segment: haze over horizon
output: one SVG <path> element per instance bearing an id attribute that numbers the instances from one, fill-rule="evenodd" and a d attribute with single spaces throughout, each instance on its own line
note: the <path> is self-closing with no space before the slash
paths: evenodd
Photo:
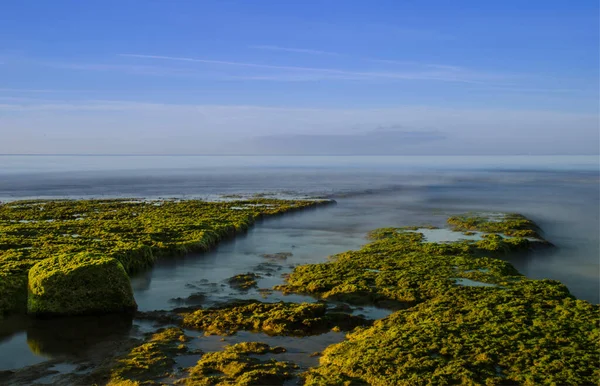
<path id="1" fill-rule="evenodd" d="M 132 1 L 81 2 L 70 0 L 47 1 L 4 1 L 0 9 L 0 154 L 177 154 L 434 155 L 599 154 L 599 6 L 597 1 L 434 1 L 406 2 L 387 0 L 372 2 L 348 0 L 290 2 L 204 1 L 200 2 Z"/>

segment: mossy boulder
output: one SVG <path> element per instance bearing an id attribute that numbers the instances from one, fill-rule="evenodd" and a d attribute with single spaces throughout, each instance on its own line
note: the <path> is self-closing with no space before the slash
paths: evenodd
<path id="1" fill-rule="evenodd" d="M 64 255 L 44 260 L 33 266 L 29 272 L 28 281 L 28 313 L 36 315 L 69 315 L 98 314 L 118 312 L 132 312 L 137 308 L 128 276 L 119 260 L 83 253 L 74 255 Z"/>

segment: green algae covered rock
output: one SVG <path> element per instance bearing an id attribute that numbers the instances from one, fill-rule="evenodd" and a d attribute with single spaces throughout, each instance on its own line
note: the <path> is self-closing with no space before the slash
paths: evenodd
<path id="1" fill-rule="evenodd" d="M 279 350 L 261 342 L 243 342 L 230 346 L 226 346 L 223 351 L 208 353 L 202 356 L 196 365 L 188 370 L 189 377 L 175 382 L 179 385 L 194 386 L 223 386 L 282 385 L 292 378 L 299 366 L 293 363 L 285 361 L 279 361 L 273 358 L 263 360 L 256 357 L 269 353 L 275 353 Z"/>
<path id="2" fill-rule="evenodd" d="M 321 334 L 334 328 L 347 331 L 359 326 L 369 325 L 371 322 L 362 317 L 344 313 L 329 311 L 325 303 L 263 303 L 255 301 L 241 302 L 223 306 L 197 310 L 193 312 L 183 314 L 183 326 L 187 328 L 203 330 L 206 335 L 234 335 L 238 330 L 258 331 L 271 335 L 282 335 L 303 336 Z"/>
<path id="3" fill-rule="evenodd" d="M 205 252 L 221 241 L 247 231 L 256 221 L 265 217 L 335 203 L 330 200 L 281 200 L 255 197 L 251 199 L 219 202 L 208 202 L 200 200 L 145 200 L 137 199 L 21 201 L 0 203 L 0 320 L 5 314 L 26 312 L 27 306 L 27 292 L 28 271 L 38 262 L 61 255 L 72 255 L 83 252 L 117 259 L 129 274 L 151 267 L 157 259 L 173 257 L 192 252 Z"/>
<path id="4" fill-rule="evenodd" d="M 132 312 L 137 308 L 129 279 L 125 270 L 118 260 L 85 253 L 81 253 L 74 255 L 63 255 L 41 261 L 31 268 L 28 277 L 28 301 L 27 307 L 28 313 L 36 315 L 71 315 L 109 313 L 114 312 Z"/>
<path id="5" fill-rule="evenodd" d="M 159 379 L 169 376 L 175 362 L 174 357 L 187 352 L 185 343 L 191 339 L 185 335 L 182 329 L 172 327 L 165 329 L 160 329 L 153 334 L 142 344 L 133 348 L 127 355 L 117 360 L 115 364 L 111 366 L 110 373 L 110 380 L 108 385 L 140 385 L 139 380 L 143 380 L 142 384 L 155 384 L 150 380 Z M 85 384 L 91 384 L 94 382 L 87 382 Z"/>

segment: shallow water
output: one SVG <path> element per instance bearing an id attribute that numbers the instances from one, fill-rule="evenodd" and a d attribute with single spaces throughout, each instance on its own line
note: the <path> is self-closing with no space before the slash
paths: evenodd
<path id="1" fill-rule="evenodd" d="M 187 296 L 199 292 L 206 296 L 202 305 L 238 298 L 251 298 L 268 301 L 316 301 L 309 296 L 272 294 L 265 299 L 258 291 L 239 292 L 227 286 L 226 279 L 237 274 L 253 271 L 260 274 L 259 288 L 269 288 L 282 282 L 281 275 L 290 271 L 293 265 L 324 261 L 330 255 L 359 247 L 366 242 L 365 233 L 377 227 L 427 225 L 443 227 L 448 216 L 469 211 L 521 213 L 537 222 L 543 230 L 545 238 L 555 244 L 556 248 L 508 258 L 523 274 L 532 278 L 550 278 L 562 281 L 578 297 L 598 304 L 600 295 L 599 276 L 600 193 L 597 157 L 578 158 L 452 157 L 425 159 L 418 157 L 245 157 L 70 157 L 0 157 L 0 200 L 46 197 L 148 197 L 216 198 L 220 194 L 248 194 L 270 192 L 282 197 L 299 196 L 324 196 L 334 198 L 338 205 L 284 215 L 258 223 L 246 234 L 218 246 L 213 252 L 159 261 L 153 269 L 136 275 L 132 281 L 136 298 L 141 310 L 169 309 L 180 305 Z M 60 340 L 54 339 L 55 331 L 81 330 L 101 337 L 104 329 L 95 322 L 69 321 L 33 325 L 26 317 L 16 321 L 10 318 L 0 323 L 0 370 L 22 367 L 52 358 L 71 358 L 94 346 L 92 341 L 83 346 L 66 333 L 59 333 Z M 137 322 L 105 324 L 123 337 L 138 333 Z M 378 318 L 386 316 L 386 311 L 367 308 L 355 311 Z M 262 254 L 293 253 L 286 260 L 266 259 Z M 28 337 L 40 347 L 47 348 L 31 350 L 27 343 Z"/>
<path id="2" fill-rule="evenodd" d="M 487 283 L 464 278 L 457 278 L 453 279 L 456 285 L 462 286 L 479 287 L 498 287 L 498 285 L 494 284 Z"/>
<path id="3" fill-rule="evenodd" d="M 325 207 L 290 214 L 266 220 L 250 229 L 248 233 L 220 245 L 213 251 L 202 254 L 191 254 L 182 258 L 161 260 L 150 270 L 134 276 L 132 280 L 136 300 L 141 311 L 174 308 L 181 305 L 171 300 L 175 297 L 185 298 L 193 293 L 202 293 L 207 298 L 202 304 L 207 305 L 234 299 L 254 299 L 272 302 L 276 301 L 315 302 L 315 298 L 299 295 L 284 295 L 277 291 L 265 297 L 254 288 L 247 291 L 238 291 L 226 284 L 227 279 L 235 275 L 250 272 L 255 272 L 262 276 L 257 283 L 259 288 L 271 288 L 275 285 L 283 283 L 282 275 L 291 272 L 293 266 L 324 261 L 327 256 L 358 248 L 367 241 L 363 232 L 343 232 L 318 229 L 317 225 L 320 218 L 329 217 L 329 208 Z M 292 253 L 284 259 L 268 258 L 263 256 L 282 252 Z"/>
<path id="4" fill-rule="evenodd" d="M 466 235 L 462 232 L 453 231 L 449 229 L 440 228 L 438 229 L 428 229 L 422 228 L 410 232 L 417 232 L 423 234 L 425 242 L 441 243 L 446 242 L 452 242 L 464 240 L 468 240 L 477 241 L 482 239 L 483 232 L 471 232 L 475 234 Z"/>
<path id="5" fill-rule="evenodd" d="M 263 333 L 256 333 L 244 331 L 240 331 L 234 335 L 225 337 L 217 336 L 203 336 L 200 332 L 191 330 L 185 330 L 185 334 L 194 338 L 188 343 L 188 347 L 192 349 L 200 349 L 204 352 L 211 352 L 220 351 L 227 345 L 231 345 L 242 342 L 266 342 L 272 347 L 278 346 L 285 347 L 287 351 L 283 353 L 275 354 L 270 353 L 263 355 L 257 355 L 256 357 L 264 360 L 272 358 L 281 361 L 290 361 L 295 363 L 303 369 L 313 366 L 318 365 L 319 360 L 318 356 L 310 356 L 314 353 L 319 352 L 329 345 L 343 341 L 345 336 L 345 332 L 329 332 L 318 335 L 303 337 L 281 336 L 270 336 Z M 176 359 L 178 363 L 183 367 L 187 367 L 195 365 L 201 355 L 191 355 Z"/>

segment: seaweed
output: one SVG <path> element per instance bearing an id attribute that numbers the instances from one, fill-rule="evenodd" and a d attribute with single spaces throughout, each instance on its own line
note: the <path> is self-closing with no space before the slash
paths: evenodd
<path id="1" fill-rule="evenodd" d="M 177 328 L 169 328 L 159 330 L 150 336 L 148 340 L 134 348 L 122 358 L 117 359 L 110 371 L 110 378 L 109 385 L 113 385 L 134 384 L 138 381 L 143 381 L 156 380 L 168 376 L 171 372 L 175 363 L 174 356 L 187 352 L 185 344 L 190 338 L 185 335 L 181 329 Z"/>
<path id="2" fill-rule="evenodd" d="M 239 274 L 232 277 L 227 280 L 228 284 L 233 288 L 242 291 L 246 291 L 252 288 L 257 287 L 257 283 L 256 279 L 260 278 L 260 276 L 251 272 L 244 274 Z"/>
<path id="3" fill-rule="evenodd" d="M 426 242 L 420 227 L 384 228 L 370 232 L 371 242 L 360 249 L 335 255 L 326 263 L 296 266 L 283 285 L 274 288 L 285 292 L 306 293 L 323 299 L 391 308 L 394 312 L 375 323 L 353 314 L 347 304 L 305 303 L 238 301 L 206 309 L 187 308 L 169 312 L 137 313 L 137 317 L 204 331 L 206 335 L 231 335 L 241 330 L 277 335 L 307 336 L 333 330 L 349 331 L 347 339 L 312 355 L 320 356 L 320 365 L 301 373 L 306 385 L 417 385 L 482 384 L 490 385 L 595 384 L 600 377 L 600 306 L 574 298 L 563 284 L 553 280 L 531 280 L 520 274 L 511 264 L 497 257 L 551 244 L 542 238 L 540 228 L 532 221 L 518 214 L 469 214 L 449 218 L 448 223 L 456 232 L 482 232 L 481 240 L 463 240 L 452 242 Z M 79 252 L 101 251 L 103 257 L 117 259 L 130 272 L 160 256 L 170 256 L 212 244 L 265 215 L 303 207 L 274 200 L 232 203 L 168 202 L 86 201 L 87 211 L 57 202 L 26 202 L 0 206 L 0 251 L 0 290 L 18 295 L 28 283 L 22 279 L 34 264 L 53 266 L 49 257 L 60 256 L 67 260 Z M 132 385 L 159 383 L 167 377 L 180 377 L 176 384 L 193 385 L 280 385 L 294 377 L 299 367 L 292 363 L 262 358 L 286 351 L 260 342 L 245 342 L 226 347 L 223 351 L 202 354 L 197 364 L 183 373 L 174 373 L 175 356 L 189 352 L 184 344 L 188 339 L 179 327 L 158 331 L 112 364 L 110 385 Z M 235 275 L 229 283 L 243 290 L 256 286 L 256 274 Z M 7 310 L 18 306 L 0 297 L 0 306 Z M 36 217 L 53 207 L 50 219 Z M 187 219 L 184 208 L 197 216 L 194 220 Z"/>
<path id="4" fill-rule="evenodd" d="M 84 252 L 74 255 L 62 255 L 40 261 L 29 272 L 28 288 L 29 292 L 27 307 L 28 313 L 36 315 L 69 315 L 92 314 L 118 312 L 133 312 L 137 308 L 128 276 L 120 262 L 115 259 L 96 256 Z"/>
<path id="5" fill-rule="evenodd" d="M 328 311 L 326 303 L 263 303 L 256 301 L 245 301 L 207 309 L 202 309 L 182 314 L 184 327 L 202 330 L 206 335 L 231 335 L 240 330 L 259 331 L 271 335 L 292 335 L 299 336 L 320 334 L 336 327 L 347 331 L 359 325 L 368 325 L 369 321 L 361 317 L 339 312 Z"/>
<path id="6" fill-rule="evenodd" d="M 523 280 L 507 290 L 482 290 L 476 287 L 459 288 L 409 309 L 398 311 L 370 327 L 350 334 L 347 341 L 328 347 L 323 353 L 319 366 L 303 374 L 308 385 L 367 384 L 371 385 L 456 384 L 480 384 L 495 385 L 518 384 L 528 385 L 547 384 L 594 384 L 600 375 L 598 358 L 600 337 L 598 326 L 598 307 L 572 297 L 564 286 L 554 281 Z"/>
<path id="7" fill-rule="evenodd" d="M 564 285 L 552 280 L 533 280 L 525 278 L 509 263 L 486 255 L 497 256 L 531 248 L 527 239 L 514 236 L 535 231 L 538 239 L 537 225 L 518 214 L 489 220 L 483 217 L 457 217 L 448 221 L 459 228 L 489 232 L 479 241 L 461 241 L 442 243 L 423 242 L 423 235 L 406 229 L 384 228 L 370 233 L 373 241 L 358 251 L 351 251 L 334 256 L 331 262 L 296 267 L 281 290 L 314 294 L 323 298 L 359 303 L 376 303 L 383 305 L 390 301 L 400 302 L 404 307 L 368 327 L 358 328 L 349 334 L 346 341 L 330 346 L 323 351 L 318 367 L 310 369 L 303 374 L 306 385 L 409 385 L 482 384 L 493 385 L 516 384 L 530 385 L 545 384 L 594 384 L 600 376 L 600 308 L 585 301 L 575 299 Z M 498 232 L 511 237 L 506 239 Z"/>
<path id="8" fill-rule="evenodd" d="M 472 214 L 451 217 L 446 221 L 457 231 L 480 231 L 490 233 L 499 233 L 507 236 L 527 238 L 543 239 L 539 233 L 539 227 L 531 220 L 522 215 L 513 213 L 506 214 L 484 215 Z"/>
<path id="9" fill-rule="evenodd" d="M 256 199 L 226 202 L 208 202 L 197 200 L 140 200 L 122 199 L 100 200 L 35 200 L 0 203 L 0 317 L 7 312 L 23 312 L 26 308 L 28 271 L 38 262 L 58 256 L 74 256 L 79 253 L 86 253 L 118 260 L 129 274 L 148 268 L 159 258 L 172 257 L 192 252 L 201 252 L 209 250 L 222 240 L 244 232 L 259 219 L 334 202 L 325 200 L 290 200 Z M 243 211 L 232 209 L 240 206 L 246 207 Z"/>
<path id="10" fill-rule="evenodd" d="M 213 385 L 217 386 L 236 385 L 242 386 L 257 385 L 281 385 L 287 380 L 293 377 L 298 366 L 289 362 L 273 360 L 261 360 L 254 355 L 281 352 L 280 348 L 272 348 L 265 343 L 253 342 L 244 342 L 226 347 L 223 351 L 208 353 L 202 356 L 197 365 L 189 369 L 189 377 L 176 382 L 177 384 L 207 386 Z"/>
<path id="11" fill-rule="evenodd" d="M 295 292 L 316 295 L 324 299 L 343 301 L 353 304 L 375 304 L 388 308 L 396 309 L 408 307 L 451 290 L 455 285 L 454 278 L 463 278 L 482 281 L 490 284 L 507 285 L 509 281 L 521 279 L 521 275 L 509 263 L 496 259 L 480 256 L 483 252 L 506 253 L 512 250 L 517 250 L 520 246 L 493 239 L 485 239 L 477 242 L 467 241 L 448 243 L 424 243 L 422 234 L 395 228 L 385 228 L 371 232 L 372 243 L 368 244 L 358 251 L 351 251 L 336 255 L 329 262 L 297 266 L 288 277 L 286 284 L 274 287 L 286 293 Z"/>

